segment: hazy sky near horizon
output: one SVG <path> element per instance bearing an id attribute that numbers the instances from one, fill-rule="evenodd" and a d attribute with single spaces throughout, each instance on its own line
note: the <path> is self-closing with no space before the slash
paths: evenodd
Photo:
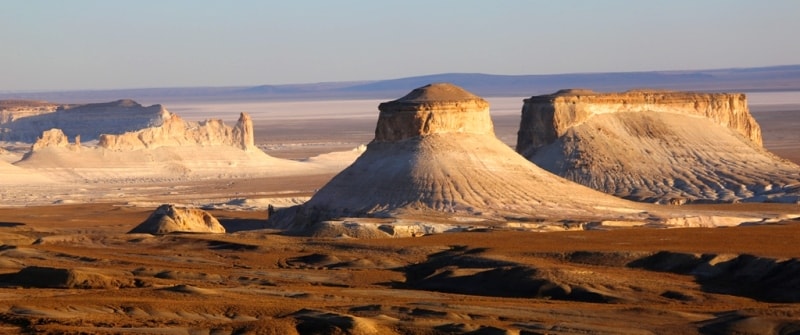
<path id="1" fill-rule="evenodd" d="M 619 0 L 497 1 L 439 0 L 371 1 L 367 0 L 307 1 L 118 0 L 34 0 L 0 2 L 0 91 L 99 89 L 194 86 L 236 86 L 386 79 L 429 74 L 455 72 L 503 74 L 537 74 L 698 69 L 800 64 L 799 22 L 800 0 L 684 0 L 662 1 Z"/>

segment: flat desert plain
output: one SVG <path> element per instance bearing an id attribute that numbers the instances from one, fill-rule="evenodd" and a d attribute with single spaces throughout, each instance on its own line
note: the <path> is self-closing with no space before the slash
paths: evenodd
<path id="1" fill-rule="evenodd" d="M 105 334 L 708 334 L 792 334 L 800 332 L 800 222 L 795 220 L 769 224 L 723 228 L 648 229 L 636 228 L 541 233 L 491 229 L 408 238 L 365 240 L 338 238 L 329 239 L 285 236 L 263 228 L 267 218 L 262 206 L 208 206 L 207 199 L 239 199 L 260 204 L 306 198 L 333 176 L 316 175 L 132 186 L 115 201 L 39 206 L 0 207 L 0 333 Z M 355 147 L 373 138 L 377 101 L 354 101 L 338 107 L 353 113 L 333 115 L 319 111 L 332 103 L 300 102 L 281 110 L 270 104 L 177 105 L 166 108 L 187 118 L 205 119 L 204 108 L 217 111 L 213 116 L 234 119 L 240 110 L 251 113 L 256 125 L 256 143 L 271 156 L 298 159 Z M 751 110 L 763 129 L 765 147 L 786 158 L 800 163 L 800 103 L 784 93 L 750 95 Z M 205 204 L 227 229 L 227 234 L 175 234 L 159 236 L 126 233 L 147 218 L 159 203 Z M 506 143 L 515 143 L 521 98 L 490 99 L 497 136 Z M 797 204 L 736 204 L 732 205 L 699 205 L 719 210 L 797 213 Z"/>

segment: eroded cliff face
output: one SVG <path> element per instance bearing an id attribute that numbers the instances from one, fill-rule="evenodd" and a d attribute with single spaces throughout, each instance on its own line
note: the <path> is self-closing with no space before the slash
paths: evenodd
<path id="1" fill-rule="evenodd" d="M 415 137 L 439 133 L 465 133 L 483 135 L 494 135 L 492 123 L 489 112 L 489 104 L 483 99 L 453 85 L 437 83 L 416 89 L 404 97 L 393 101 L 383 103 L 379 105 L 380 114 L 376 128 L 375 142 L 393 142 Z"/>
<path id="2" fill-rule="evenodd" d="M 147 149 L 152 149 L 167 146 L 179 146 L 196 145 L 203 146 L 226 145 L 236 147 L 245 151 L 255 149 L 253 133 L 253 124 L 251 119 L 247 114 L 242 113 L 236 125 L 232 127 L 227 126 L 220 120 L 209 120 L 197 123 L 185 121 L 178 116 L 173 114 L 159 126 L 139 130 L 118 135 L 104 134 L 100 135 L 98 147 L 116 151 Z"/>
<path id="3" fill-rule="evenodd" d="M 553 94 L 536 96 L 525 100 L 522 111 L 522 118 L 518 135 L 516 151 L 526 156 L 532 156 L 538 148 L 553 142 L 566 133 L 568 129 L 581 124 L 594 116 L 611 113 L 632 112 L 647 112 L 668 113 L 707 118 L 718 124 L 734 130 L 758 146 L 762 146 L 761 130 L 749 111 L 745 95 L 741 93 L 705 93 L 637 90 L 620 93 L 599 93 L 588 90 L 563 90 Z"/>
<path id="4" fill-rule="evenodd" d="M 114 102 L 77 105 L 59 105 L 37 102 L 37 103 L 9 105 L 0 112 L 0 131 L 0 141 L 17 141 L 31 143 L 35 142 L 40 134 L 47 130 L 55 128 L 61 129 L 68 137 L 82 136 L 84 140 L 94 140 L 99 138 L 100 134 L 119 134 L 148 127 L 158 126 L 172 115 L 162 105 L 143 106 L 132 100 L 119 100 Z"/>
<path id="5" fill-rule="evenodd" d="M 62 130 L 54 128 L 43 132 L 42 134 L 33 145 L 31 151 L 38 151 L 43 149 L 52 147 L 57 148 L 66 148 L 75 151 L 79 151 L 81 147 L 80 140 L 80 136 L 76 136 L 74 144 L 69 143 L 68 137 L 64 134 Z"/>
<path id="6" fill-rule="evenodd" d="M 574 90 L 526 99 L 516 150 L 545 170 L 597 190 L 632 200 L 670 204 L 693 202 L 797 202 L 800 197 L 800 167 L 773 155 L 762 147 L 760 128 L 749 112 L 743 94 L 719 94 L 637 91 L 615 94 L 603 94 Z"/>

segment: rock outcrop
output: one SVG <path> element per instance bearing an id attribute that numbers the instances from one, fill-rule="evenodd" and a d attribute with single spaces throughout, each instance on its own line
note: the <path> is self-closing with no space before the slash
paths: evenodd
<path id="1" fill-rule="evenodd" d="M 762 147 L 760 128 L 749 112 L 744 94 L 647 91 L 602 94 L 583 90 L 564 90 L 551 95 L 535 96 L 525 100 L 516 150 L 544 169 L 579 183 L 607 193 L 633 200 L 662 203 L 759 201 L 796 202 L 800 197 L 800 167 L 771 154 Z"/>
<path id="2" fill-rule="evenodd" d="M 160 125 L 172 115 L 162 105 L 143 106 L 131 100 L 119 100 L 113 102 L 76 105 L 60 105 L 52 112 L 53 105 L 38 105 L 21 110 L 11 111 L 10 106 L 7 110 L 8 117 L 1 117 L 7 121 L 0 124 L 0 141 L 16 141 L 33 143 L 42 132 L 54 128 L 61 129 L 68 137 L 73 138 L 80 135 L 86 141 L 96 140 L 102 134 L 117 134 Z"/>
<path id="3" fill-rule="evenodd" d="M 417 89 L 400 99 L 383 103 L 379 105 L 380 114 L 375 133 L 375 142 L 393 142 L 415 137 L 433 134 L 456 133 L 464 133 L 480 135 L 494 135 L 492 122 L 489 113 L 489 104 L 484 100 L 454 85 L 433 84 L 421 89 Z"/>
<path id="4" fill-rule="evenodd" d="M 217 219 L 207 212 L 200 209 L 188 208 L 178 208 L 172 205 L 165 204 L 160 206 L 143 222 L 129 232 L 130 233 L 162 234 L 177 233 L 226 233 L 225 228 L 221 225 Z"/>
<path id="5" fill-rule="evenodd" d="M 359 158 L 322 188 L 304 205 L 279 211 L 270 218 L 270 225 L 302 234 L 336 234 L 337 228 L 323 222 L 334 219 L 375 217 L 397 219 L 422 217 L 447 222 L 504 222 L 515 219 L 537 222 L 557 222 L 562 219 L 599 220 L 612 217 L 622 220 L 642 220 L 640 205 L 613 197 L 573 183 L 542 170 L 520 156 L 494 136 L 487 102 L 456 86 L 449 84 L 433 84 L 415 89 L 405 97 L 381 104 L 375 138 Z M 372 234 L 354 228 L 345 233 Z M 396 232 L 404 229 L 383 229 Z"/>
<path id="6" fill-rule="evenodd" d="M 223 145 L 236 147 L 243 150 L 251 150 L 256 149 L 254 142 L 253 124 L 251 118 L 242 112 L 236 125 L 232 128 L 226 125 L 220 120 L 209 120 L 197 123 L 185 121 L 174 113 L 160 125 L 140 130 L 117 135 L 105 134 L 100 135 L 98 146 L 110 150 L 129 150 L 152 149 L 167 146 L 182 146 L 191 145 L 208 146 Z"/>
<path id="7" fill-rule="evenodd" d="M 668 113 L 707 118 L 722 126 L 732 129 L 748 139 L 758 146 L 762 146 L 761 130 L 749 111 L 745 95 L 741 93 L 702 93 L 644 90 L 635 90 L 622 93 L 599 93 L 583 89 L 567 89 L 548 95 L 534 96 L 525 100 L 522 112 L 522 118 L 516 147 L 517 151 L 527 156 L 534 154 L 538 148 L 553 142 L 571 128 L 578 125 L 595 116 L 603 114 L 646 111 L 658 113 Z"/>
<path id="8" fill-rule="evenodd" d="M 51 129 L 43 132 L 42 134 L 33 145 L 31 151 L 36 151 L 51 147 L 58 148 L 66 148 L 70 150 L 77 151 L 81 149 L 80 136 L 75 136 L 75 143 L 70 144 L 67 136 L 59 129 Z"/>
<path id="9" fill-rule="evenodd" d="M 75 144 L 69 144 L 67 135 L 58 129 L 48 130 L 27 154 L 13 164 L 17 167 L 41 174 L 53 180 L 75 181 L 97 183 L 113 183 L 117 182 L 132 183 L 184 180 L 203 180 L 225 178 L 251 178 L 255 177 L 329 173 L 343 169 L 341 163 L 322 158 L 314 161 L 302 162 L 271 157 L 254 145 L 253 123 L 250 117 L 243 113 L 235 127 L 226 126 L 220 119 L 201 122 L 188 122 L 173 114 L 161 125 L 117 135 L 103 134 L 96 145 L 80 145 L 80 138 L 76 137 Z M 340 158 L 341 162 L 350 158 L 348 163 L 355 159 L 355 153 Z"/>

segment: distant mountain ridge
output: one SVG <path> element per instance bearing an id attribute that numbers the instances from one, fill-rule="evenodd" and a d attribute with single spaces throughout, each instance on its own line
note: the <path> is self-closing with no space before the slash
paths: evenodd
<path id="1" fill-rule="evenodd" d="M 389 99 L 403 94 L 411 88 L 437 82 L 448 82 L 462 87 L 481 96 L 529 96 L 550 93 L 566 88 L 585 88 L 600 92 L 622 91 L 639 88 L 683 90 L 712 92 L 731 91 L 800 91 L 800 64 L 763 67 L 696 70 L 556 74 L 540 75 L 500 75 L 476 73 L 446 73 L 382 80 L 345 82 L 333 82 L 281 85 L 269 85 L 229 87 L 192 87 L 128 89 L 77 91 L 0 93 L 0 99 L 44 100 L 64 103 L 75 102 L 107 101 L 128 98 L 151 103 L 164 103 L 172 101 L 278 100 L 366 99 Z"/>

